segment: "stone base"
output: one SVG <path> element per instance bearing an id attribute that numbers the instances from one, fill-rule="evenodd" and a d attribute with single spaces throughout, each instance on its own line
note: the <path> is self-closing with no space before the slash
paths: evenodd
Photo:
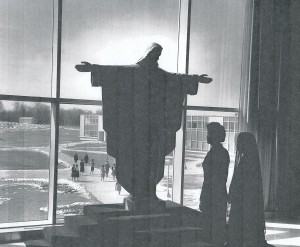
<path id="1" fill-rule="evenodd" d="M 84 207 L 84 215 L 72 216 L 66 216 L 64 225 L 56 226 L 51 226 L 44 229 L 44 239 L 29 241 L 25 243 L 27 247 L 120 247 L 212 247 L 212 245 L 203 242 L 204 233 L 202 227 L 203 223 L 201 213 L 191 209 L 170 201 L 152 200 L 143 200 L 136 202 L 130 198 L 126 198 L 123 204 L 112 204 L 90 205 Z M 141 213 L 147 211 L 152 213 Z M 125 206 L 129 210 L 124 209 Z"/>
<path id="2" fill-rule="evenodd" d="M 166 211 L 166 202 L 161 200 L 157 198 L 153 199 L 145 199 L 135 200 L 131 198 L 133 197 L 128 197 L 124 198 L 124 206 L 125 210 L 127 210 L 133 213 L 134 214 L 156 214 L 165 213 Z"/>

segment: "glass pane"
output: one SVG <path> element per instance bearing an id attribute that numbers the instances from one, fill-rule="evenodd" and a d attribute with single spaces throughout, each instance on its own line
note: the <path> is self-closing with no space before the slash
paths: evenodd
<path id="1" fill-rule="evenodd" d="M 192 124 L 192 128 L 197 128 L 197 120 L 193 120 Z"/>
<path id="2" fill-rule="evenodd" d="M 203 178 L 203 174 L 202 163 L 206 154 L 210 148 L 206 141 L 207 131 L 205 125 L 205 129 L 198 129 L 191 131 L 187 132 L 190 136 L 186 140 L 194 140 L 196 135 L 201 136 L 203 141 L 194 142 L 192 141 L 190 146 L 187 141 L 186 147 L 185 168 L 186 166 L 184 177 L 184 186 L 183 205 L 199 210 L 199 200 L 204 177 Z M 233 117 L 237 122 L 237 114 L 233 112 L 218 112 L 198 111 L 194 111 L 190 110 L 186 112 L 188 116 L 201 116 L 209 122 L 214 122 L 217 120 L 222 123 L 223 119 L 227 117 Z M 235 133 L 227 130 L 226 135 L 226 139 L 223 145 L 228 151 L 230 156 L 230 163 L 228 172 L 227 187 L 228 187 L 231 181 L 234 166 L 235 144 L 234 137 L 235 139 Z"/>
<path id="3" fill-rule="evenodd" d="M 97 106 L 65 105 L 61 105 L 60 111 L 59 148 L 59 163 L 61 166 L 58 172 L 58 185 L 57 189 L 58 194 L 57 203 L 57 218 L 62 219 L 65 215 L 82 214 L 84 205 L 115 202 L 120 202 L 126 193 L 122 191 L 120 196 L 115 190 L 115 179 L 112 173 L 112 169 L 115 163 L 113 158 L 107 155 L 106 150 L 105 135 L 102 122 L 102 111 L 101 106 Z M 108 162 L 108 172 L 102 181 L 100 168 Z"/>
<path id="4" fill-rule="evenodd" d="M 110 65 L 126 65 L 135 64 L 144 54 L 146 49 L 151 42 L 156 42 L 162 45 L 163 51 L 159 61 L 160 67 L 171 72 L 176 72 L 177 52 L 178 7 L 178 0 L 147 0 L 143 1 L 137 0 L 128 1 L 120 0 L 89 0 L 87 5 L 86 1 L 78 0 L 63 0 L 63 7 L 62 65 L 61 82 L 61 96 L 69 98 L 101 99 L 101 93 L 100 88 L 91 88 L 90 77 L 90 73 L 80 73 L 75 70 L 74 66 L 82 61 L 87 61 L 95 64 Z"/>
<path id="5" fill-rule="evenodd" d="M 199 130 L 197 130 L 197 137 L 198 141 L 203 141 L 203 131 Z"/>
<path id="6" fill-rule="evenodd" d="M 193 141 L 197 140 L 197 131 L 193 129 L 191 132 L 191 140 L 195 140 Z"/>
<path id="7" fill-rule="evenodd" d="M 245 0 L 229 0 L 225 1 L 215 0 L 204 0 L 200 1 L 193 1 L 193 6 L 191 12 L 191 26 L 189 74 L 207 74 L 214 79 L 211 84 L 200 84 L 197 96 L 188 96 L 188 105 L 219 107 L 229 107 L 238 108 L 239 102 L 240 81 L 242 50 L 244 24 Z"/>
<path id="8" fill-rule="evenodd" d="M 0 94 L 24 95 L 29 96 L 51 96 L 52 56 L 53 4 L 53 0 L 21 0 L 0 0 L 0 7 L 0 77 L 1 85 Z"/>
<path id="9" fill-rule="evenodd" d="M 173 190 L 173 170 L 174 166 L 173 157 L 173 151 L 171 154 L 167 155 L 165 159 L 165 163 L 164 176 L 157 186 L 156 189 L 156 191 L 157 197 L 163 200 L 172 200 Z"/>
<path id="10" fill-rule="evenodd" d="M 201 118 L 199 121 L 198 119 L 197 127 L 198 129 L 203 128 L 203 121 Z"/>
<path id="11" fill-rule="evenodd" d="M 122 187 L 120 193 L 116 190 L 115 165 L 115 159 L 107 154 L 106 147 L 106 135 L 103 129 L 102 114 L 101 106 L 61 105 L 60 115 L 59 148 L 59 164 L 61 165 L 58 171 L 58 183 L 57 218 L 62 219 L 65 215 L 76 214 L 82 214 L 84 206 L 89 204 L 112 203 L 122 203 L 124 198 L 129 195 Z M 173 155 L 171 152 L 166 158 L 164 177 L 157 186 L 157 196 L 163 199 L 169 199 L 172 197 L 173 179 Z M 88 128 L 94 131 L 92 136 L 91 132 L 86 130 Z M 75 166 L 75 169 L 71 169 Z"/>
<path id="12" fill-rule="evenodd" d="M 50 126 L 50 104 L 0 101 L 0 131 L 1 135 L 0 142 L 0 167 L 1 171 L 0 188 L 0 223 L 9 223 L 35 221 L 47 220 L 48 216 L 46 208 L 48 207 L 49 164 Z"/>
<path id="13" fill-rule="evenodd" d="M 192 122 L 191 121 L 187 121 L 187 128 L 192 128 Z"/>
<path id="14" fill-rule="evenodd" d="M 192 140 L 191 139 L 191 130 L 187 130 L 186 133 L 186 141 Z"/>

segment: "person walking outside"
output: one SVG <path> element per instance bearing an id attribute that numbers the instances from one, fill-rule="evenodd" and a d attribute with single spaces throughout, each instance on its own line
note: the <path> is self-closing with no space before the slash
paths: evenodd
<path id="1" fill-rule="evenodd" d="M 78 155 L 79 154 L 75 153 L 74 158 L 75 164 L 77 164 L 78 159 Z"/>
<path id="2" fill-rule="evenodd" d="M 95 165 L 94 160 L 93 158 L 91 161 L 91 167 L 90 174 L 93 174 L 94 172 Z"/>
<path id="3" fill-rule="evenodd" d="M 105 166 L 103 165 L 102 164 L 101 171 L 101 181 L 104 181 L 106 172 L 105 170 Z"/>
<path id="4" fill-rule="evenodd" d="M 79 181 L 79 166 L 77 163 L 75 166 L 75 182 L 77 177 L 77 181 Z"/>
<path id="5" fill-rule="evenodd" d="M 84 165 L 85 167 L 84 161 L 85 160 L 81 159 L 80 164 L 80 170 L 81 176 L 84 172 Z"/>
<path id="6" fill-rule="evenodd" d="M 76 168 L 74 163 L 71 169 L 71 175 L 72 181 L 75 181 L 76 173 Z"/>
<path id="7" fill-rule="evenodd" d="M 119 196 L 121 192 L 121 184 L 117 181 L 116 180 L 115 189 L 117 191 L 118 191 Z"/>
<path id="8" fill-rule="evenodd" d="M 105 173 L 106 177 L 108 177 L 109 171 L 110 166 L 108 160 L 105 165 Z"/>
<path id="9" fill-rule="evenodd" d="M 111 175 L 112 175 L 114 182 L 116 178 L 116 174 L 115 167 L 116 166 L 112 165 L 111 170 L 112 170 Z"/>

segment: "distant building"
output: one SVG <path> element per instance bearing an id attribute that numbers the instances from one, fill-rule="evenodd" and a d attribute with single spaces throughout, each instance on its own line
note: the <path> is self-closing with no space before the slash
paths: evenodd
<path id="1" fill-rule="evenodd" d="M 187 150 L 196 151 L 207 152 L 210 148 L 208 144 L 206 139 L 207 133 L 206 125 L 211 122 L 218 122 L 225 127 L 226 133 L 226 138 L 223 144 L 224 147 L 228 150 L 230 154 L 234 154 L 235 150 L 235 138 L 237 131 L 238 126 L 237 125 L 238 117 L 233 113 L 222 113 L 208 112 L 200 112 L 194 111 L 192 115 L 187 114 L 186 133 L 186 146 Z M 80 116 L 80 139 L 86 139 L 102 141 L 106 141 L 106 135 L 103 126 L 102 115 L 90 114 L 84 114 Z"/>
<path id="2" fill-rule="evenodd" d="M 103 119 L 102 115 L 92 114 L 84 114 L 80 115 L 80 139 L 92 140 L 105 141 L 105 132 L 103 129 L 103 123 L 102 119 Z"/>
<path id="3" fill-rule="evenodd" d="M 20 117 L 19 119 L 19 123 L 26 124 L 35 124 L 36 122 L 35 123 L 35 118 L 33 117 Z"/>
<path id="4" fill-rule="evenodd" d="M 235 154 L 235 137 L 237 133 L 238 127 L 237 122 L 238 124 L 238 117 L 234 113 L 218 112 L 217 115 L 213 112 L 200 112 L 194 111 L 193 114 L 187 115 L 186 132 L 186 147 L 188 150 L 192 150 L 206 152 L 210 149 L 209 144 L 207 144 L 207 131 L 206 127 L 208 123 L 213 122 L 218 122 L 225 127 L 226 134 L 226 138 L 223 144 L 223 146 L 227 149 L 230 154 Z"/>

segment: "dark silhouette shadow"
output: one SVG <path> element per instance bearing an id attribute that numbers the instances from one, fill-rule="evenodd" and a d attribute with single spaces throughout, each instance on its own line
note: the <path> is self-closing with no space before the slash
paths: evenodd
<path id="1" fill-rule="evenodd" d="M 228 228 L 228 243 L 230 247 L 237 247 L 241 246 L 250 247 L 271 246 L 266 244 L 265 237 L 265 223 L 264 212 L 263 189 L 259 156 L 256 141 L 254 135 L 247 132 L 243 132 L 238 135 L 237 142 L 237 147 L 234 172 L 232 181 L 230 187 L 228 200 L 231 205 Z"/>
<path id="2" fill-rule="evenodd" d="M 135 210 L 145 211 L 143 206 L 148 205 L 150 201 L 159 205 L 163 205 L 156 195 L 156 186 L 164 176 L 165 156 L 174 150 L 176 142 L 176 132 L 180 129 L 183 104 L 186 95 L 196 95 L 198 90 L 198 83 L 208 84 L 213 80 L 205 74 L 199 75 L 192 75 L 171 73 L 159 68 L 158 61 L 163 49 L 161 45 L 153 42 L 139 61 L 133 65 L 120 66 L 91 64 L 85 61 L 74 67 L 80 72 L 90 72 L 92 86 L 102 86 L 103 110 L 103 127 L 107 134 L 107 153 L 116 159 L 116 178 L 123 188 L 132 195 L 127 202 L 135 205 Z"/>
<path id="3" fill-rule="evenodd" d="M 227 193 L 226 186 L 228 171 L 230 160 L 228 152 L 222 145 L 221 142 L 224 142 L 226 134 L 223 126 L 216 122 L 212 122 L 207 125 L 207 142 L 211 145 L 211 149 L 208 152 L 203 162 L 204 180 L 200 200 L 200 209 L 203 215 L 203 224 L 205 236 L 205 240 L 212 243 L 216 247 L 223 246 L 227 239 L 226 220 L 227 198 Z"/>

